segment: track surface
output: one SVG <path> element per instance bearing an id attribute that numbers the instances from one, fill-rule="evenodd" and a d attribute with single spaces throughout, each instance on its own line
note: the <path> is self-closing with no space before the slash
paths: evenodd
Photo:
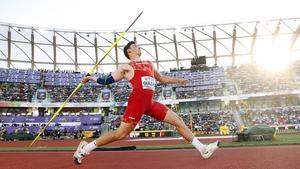
<path id="1" fill-rule="evenodd" d="M 130 169 L 134 168 L 141 169 L 300 169 L 300 145 L 295 146 L 279 146 L 257 147 L 235 148 L 223 148 L 218 150 L 210 159 L 206 160 L 202 159 L 199 153 L 195 149 L 179 150 L 171 150 L 139 151 L 95 152 L 90 155 L 84 160 L 83 164 L 78 166 L 73 163 L 72 158 L 72 152 L 48 152 L 42 153 L 38 152 L 20 153 L 0 153 L 0 160 L 1 168 L 10 169 Z"/>
<path id="2" fill-rule="evenodd" d="M 183 144 L 187 144 L 189 143 L 184 140 L 179 138 L 170 138 L 166 139 L 130 139 L 114 142 L 106 146 L 131 146 L 150 145 L 174 145 Z M 81 140 L 39 140 L 32 146 L 37 147 L 77 147 L 80 141 Z M 11 141 L 3 142 L 5 141 L 0 141 L 0 148 L 17 147 L 28 147 L 31 142 L 32 141 Z M 200 138 L 200 141 L 204 143 L 208 143 L 216 141 L 218 139 L 222 142 L 229 142 L 233 141 L 233 138 L 213 138 L 209 137 L 211 138 Z M 87 140 L 89 142 L 93 140 Z"/>

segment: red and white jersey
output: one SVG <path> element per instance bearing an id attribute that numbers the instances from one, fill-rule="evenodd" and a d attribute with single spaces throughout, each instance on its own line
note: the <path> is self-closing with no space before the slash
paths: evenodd
<path id="1" fill-rule="evenodd" d="M 143 114 L 148 115 L 160 121 L 163 121 L 166 115 L 168 108 L 164 105 L 154 100 L 153 98 L 155 91 L 155 84 L 156 82 L 154 76 L 154 70 L 152 62 L 148 61 L 132 61 L 128 64 L 134 69 L 134 75 L 130 82 L 133 86 L 133 90 L 130 96 L 128 101 L 128 105 L 123 116 L 122 122 L 129 123 L 136 125 L 140 120 Z"/>
<path id="2" fill-rule="evenodd" d="M 134 75 L 130 82 L 132 84 L 133 88 L 133 92 L 151 93 L 154 94 L 156 81 L 155 82 L 154 74 L 154 70 L 153 65 L 151 61 L 132 61 L 128 64 L 134 69 Z"/>

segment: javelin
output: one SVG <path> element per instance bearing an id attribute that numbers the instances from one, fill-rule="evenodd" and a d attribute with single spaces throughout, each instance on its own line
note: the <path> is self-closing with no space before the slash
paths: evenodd
<path id="1" fill-rule="evenodd" d="M 38 140 L 40 136 L 44 131 L 50 124 L 58 115 L 60 112 L 65 106 L 76 92 L 83 86 L 83 83 L 81 81 L 73 91 L 71 94 L 64 102 L 52 117 L 49 121 L 43 128 L 31 143 L 29 146 L 30 147 Z M 104 53 L 102 57 L 96 64 L 85 76 L 89 76 L 94 73 L 97 67 L 103 60 L 108 54 L 116 45 L 124 36 L 129 30 L 131 27 L 137 20 L 141 15 L 143 12 L 143 11 L 139 13 L 139 14 L 135 19 L 129 26 L 116 40 L 108 50 Z"/>

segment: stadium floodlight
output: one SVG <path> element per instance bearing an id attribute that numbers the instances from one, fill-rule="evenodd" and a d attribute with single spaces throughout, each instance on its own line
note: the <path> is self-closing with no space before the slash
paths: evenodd
<path id="1" fill-rule="evenodd" d="M 30 147 L 38 140 L 40 136 L 49 125 L 58 115 L 65 106 L 76 92 L 83 86 L 83 82 L 82 84 L 81 81 L 73 91 L 70 96 L 69 96 L 55 113 L 49 121 L 42 129 L 31 143 L 29 146 Z M 124 36 L 129 30 L 132 26 L 142 14 L 143 12 L 143 11 L 139 13 L 139 14 L 135 19 L 129 26 L 116 40 L 111 46 L 103 55 L 102 57 L 96 64 L 85 76 L 89 76 L 94 73 L 97 67 L 104 59 L 109 53 L 116 45 Z"/>

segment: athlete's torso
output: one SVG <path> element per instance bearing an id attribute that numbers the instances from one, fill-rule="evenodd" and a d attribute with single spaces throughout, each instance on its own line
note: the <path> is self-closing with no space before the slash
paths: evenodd
<path id="1" fill-rule="evenodd" d="M 133 87 L 133 92 L 131 93 L 135 94 L 133 93 L 144 95 L 142 94 L 150 95 L 154 95 L 155 89 L 155 84 L 156 82 L 154 76 L 154 69 L 151 61 L 132 61 L 128 64 L 133 68 L 134 71 L 134 75 L 130 81 Z"/>

